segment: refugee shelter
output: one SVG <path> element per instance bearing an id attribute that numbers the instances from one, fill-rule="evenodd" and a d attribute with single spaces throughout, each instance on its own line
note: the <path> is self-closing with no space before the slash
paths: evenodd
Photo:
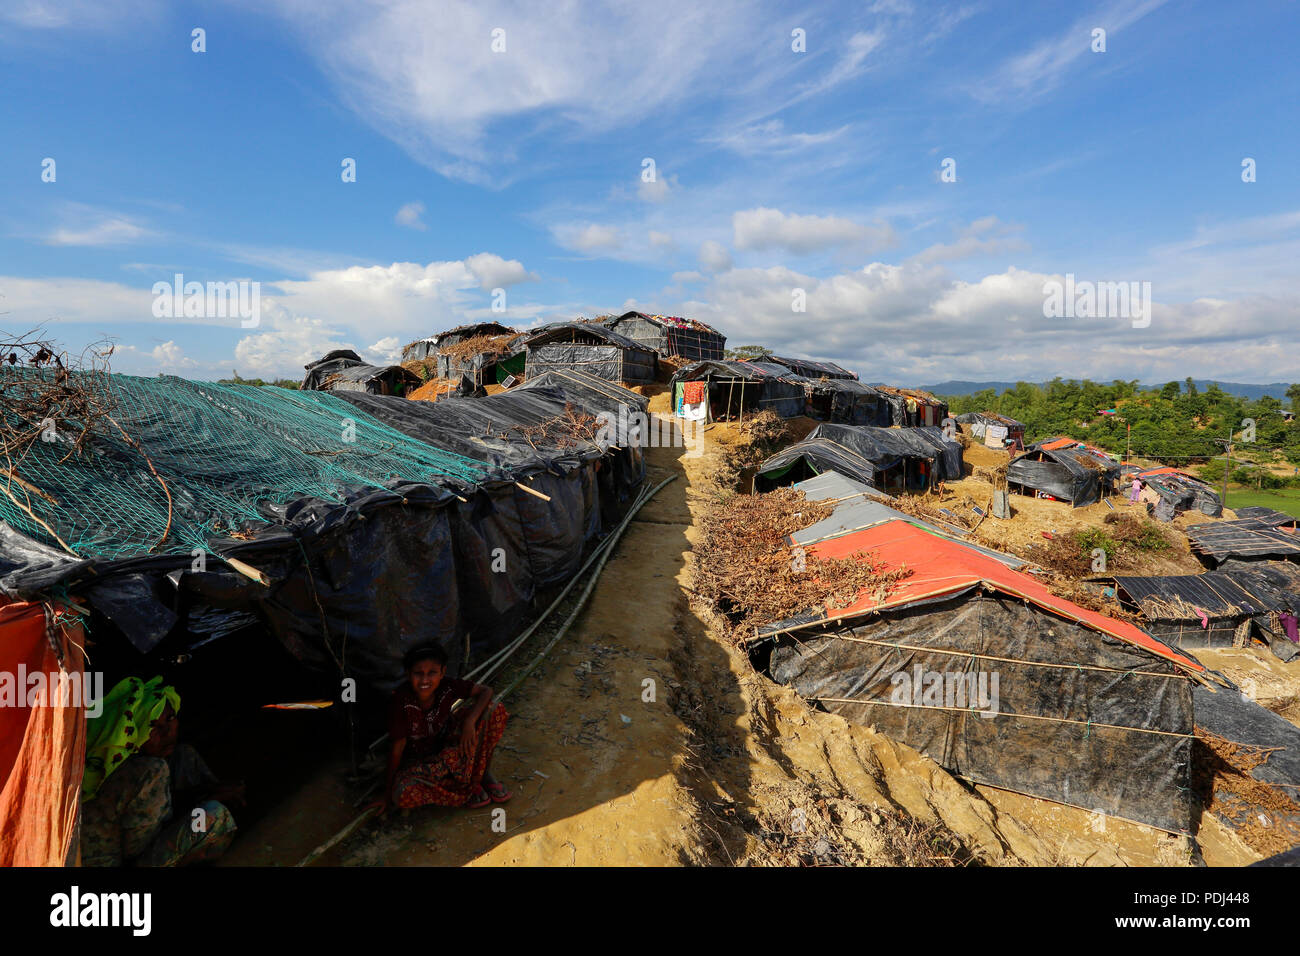
<path id="1" fill-rule="evenodd" d="M 890 408 L 890 425 L 911 427 L 922 426 L 940 426 L 948 416 L 949 412 L 947 404 L 929 392 L 917 389 L 905 389 L 882 385 L 873 386 L 883 396 Z"/>
<path id="2" fill-rule="evenodd" d="M 1221 517 L 1223 509 L 1222 500 L 1209 484 L 1190 474 L 1172 467 L 1161 467 L 1134 472 L 1134 476 L 1142 482 L 1139 498 L 1151 505 L 1151 512 L 1158 521 L 1170 521 L 1178 514 L 1194 509 L 1208 516 Z"/>
<path id="3" fill-rule="evenodd" d="M 1259 620 L 1267 630 L 1269 612 L 1285 611 L 1295 601 L 1249 572 L 1232 573 L 1212 571 L 1196 575 L 1157 576 L 1115 576 L 1116 597 L 1126 606 L 1141 613 L 1147 632 L 1175 647 L 1226 647 L 1243 644 L 1251 635 L 1253 621 Z"/>
<path id="4" fill-rule="evenodd" d="M 637 311 L 629 311 L 619 316 L 606 318 L 602 324 L 607 328 L 665 357 L 678 357 L 694 361 L 720 359 L 724 356 L 726 337 L 714 328 L 698 320 L 672 316 L 650 315 Z"/>
<path id="5" fill-rule="evenodd" d="M 827 471 L 818 476 L 794 484 L 793 488 L 804 493 L 806 500 L 828 503 L 833 511 L 829 516 L 789 535 L 786 543 L 792 546 L 808 546 L 892 521 L 906 521 L 935 535 L 960 540 L 967 536 L 966 530 L 956 526 L 925 521 L 890 507 L 891 496 L 872 486 L 859 482 L 833 471 Z M 965 539 L 963 545 L 1013 569 L 1023 568 L 1027 562 L 1014 556 L 989 549 Z"/>
<path id="6" fill-rule="evenodd" d="M 890 406 L 879 391 L 854 380 L 841 378 L 807 379 L 805 384 L 806 396 L 806 413 L 809 417 L 837 424 L 888 427 L 892 417 Z"/>
<path id="7" fill-rule="evenodd" d="M 418 375 L 398 365 L 386 366 L 375 366 L 365 362 L 353 350 L 333 350 L 317 361 L 305 366 L 306 373 L 300 387 L 305 390 L 340 391 L 356 391 L 379 395 L 402 395 L 420 385 L 421 381 Z"/>
<path id="8" fill-rule="evenodd" d="M 803 441 L 793 444 L 767 459 L 758 467 L 754 480 L 754 491 L 760 492 L 795 483 L 831 470 L 889 493 L 924 491 L 940 481 L 960 479 L 962 475 L 962 448 L 959 442 L 946 440 L 937 427 L 887 428 L 827 424 L 818 425 Z"/>
<path id="9" fill-rule="evenodd" d="M 1292 532 L 1297 531 L 1297 526 L 1300 521 L 1296 516 L 1262 506 L 1249 506 L 1235 509 L 1236 518 L 1240 520 L 1246 519 L 1251 520 L 1264 527 L 1271 529 Z"/>
<path id="10" fill-rule="evenodd" d="M 459 326 L 407 344 L 403 349 L 402 362 L 416 361 L 436 358 L 442 346 L 452 346 L 469 339 L 478 338 L 494 338 L 515 333 L 514 329 L 496 322 L 483 322 Z"/>
<path id="11" fill-rule="evenodd" d="M 35 442 L 11 465 L 11 494 L 0 499 L 0 592 L 17 601 L 67 595 L 86 605 L 97 643 L 114 634 L 140 659 L 167 649 L 181 652 L 220 635 L 233 619 L 250 616 L 302 663 L 387 692 L 400 679 L 402 654 L 417 643 L 439 641 L 459 668 L 493 653 L 509 641 L 541 590 L 572 576 L 590 549 L 629 506 L 645 475 L 640 450 L 599 443 L 588 429 L 601 413 L 646 405 L 639 395 L 569 373 L 478 402 L 461 399 L 432 403 L 351 391 L 335 393 L 111 375 L 98 382 L 124 431 L 98 426 L 83 437 L 81 452 L 69 454 L 74 433 L 60 421 L 58 442 Z M 22 428 L 8 402 L 0 409 L 6 429 Z"/>
<path id="12" fill-rule="evenodd" d="M 879 571 L 907 571 L 899 581 L 867 588 L 848 607 L 821 606 L 759 630 L 748 643 L 756 665 L 814 705 L 884 733 L 924 753 L 949 770 L 976 783 L 1007 789 L 1179 832 L 1191 831 L 1193 818 L 1190 770 L 1194 726 L 1193 683 L 1213 678 L 1200 663 L 1136 628 L 1055 596 L 1038 581 L 973 548 L 901 519 L 807 545 L 808 559 L 861 557 Z"/>
<path id="13" fill-rule="evenodd" d="M 1275 558 L 1300 561 L 1300 535 L 1275 524 L 1276 518 L 1254 516 L 1191 526 L 1185 529 L 1192 552 L 1211 568 L 1231 558 L 1254 561 Z"/>
<path id="14" fill-rule="evenodd" d="M 577 322 L 565 322 L 551 325 L 541 331 L 530 334 L 521 344 L 526 351 L 526 374 L 530 377 L 550 371 L 575 370 L 607 381 L 639 384 L 655 382 L 658 362 L 656 351 L 597 324 Z"/>
<path id="15" fill-rule="evenodd" d="M 472 337 L 440 346 L 437 356 L 436 377 L 443 380 L 458 380 L 460 394 L 471 394 L 490 385 L 502 384 L 513 376 L 517 382 L 523 379 L 525 371 L 525 352 L 522 346 L 524 335 L 512 332 L 493 336 L 488 335 Z"/>
<path id="16" fill-rule="evenodd" d="M 75 863 L 78 802 L 84 768 L 86 739 L 83 650 L 86 643 L 79 611 L 66 604 L 0 600 L 0 866 L 61 866 Z M 42 676 L 44 691 L 32 679 L 34 674 Z"/>
<path id="17" fill-rule="evenodd" d="M 1001 449 L 1009 444 L 1024 448 L 1025 425 L 1018 421 L 993 412 L 970 412 L 957 415 L 954 420 L 961 425 L 966 426 L 971 436 L 983 439 L 985 446 Z"/>
<path id="18" fill-rule="evenodd" d="M 689 420 L 712 421 L 741 419 L 767 409 L 784 419 L 804 415 L 806 398 L 806 381 L 782 366 L 766 362 L 748 362 L 725 360 L 710 360 L 690 365 L 676 372 L 669 381 L 674 414 Z"/>
<path id="19" fill-rule="evenodd" d="M 1061 437 L 1034 444 L 1010 462 L 1007 472 L 1008 487 L 1021 493 L 1070 502 L 1072 507 L 1095 503 L 1114 492 L 1120 464 L 1101 451 L 1074 439 Z"/>
<path id="20" fill-rule="evenodd" d="M 858 382 L 858 375 L 833 362 L 811 360 L 770 355 L 764 360 L 785 366 L 796 374 L 811 380 L 824 379 L 851 381 Z"/>

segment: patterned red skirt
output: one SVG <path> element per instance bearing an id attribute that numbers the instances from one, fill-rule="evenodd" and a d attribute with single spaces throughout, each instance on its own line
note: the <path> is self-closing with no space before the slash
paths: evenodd
<path id="1" fill-rule="evenodd" d="M 399 768 L 394 781 L 393 797 L 396 807 L 406 809 L 429 805 L 457 807 L 466 805 L 477 795 L 494 751 L 503 735 L 508 715 L 502 704 L 496 703 L 480 726 L 476 749 L 468 762 L 456 745 L 446 747 L 434 756 L 406 764 Z M 454 736 L 457 726 L 449 728 L 449 736 Z"/>

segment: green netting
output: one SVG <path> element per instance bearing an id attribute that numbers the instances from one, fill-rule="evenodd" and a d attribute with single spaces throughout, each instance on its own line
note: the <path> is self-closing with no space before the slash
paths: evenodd
<path id="1" fill-rule="evenodd" d="M 117 420 L 139 446 L 138 451 L 110 426 L 99 427 L 81 454 L 66 458 L 80 423 L 57 421 L 58 441 L 33 441 L 0 461 L 0 518 L 30 538 L 58 546 L 55 534 L 78 556 L 110 558 L 148 552 L 175 553 L 205 547 L 209 538 L 266 525 L 259 504 L 283 504 L 305 496 L 340 501 L 343 485 L 379 487 L 395 479 L 447 485 L 475 484 L 496 474 L 490 465 L 435 448 L 396 431 L 352 405 L 325 392 L 191 382 L 172 377 L 143 378 L 113 374 L 108 382 Z M 7 433 L 28 428 L 6 405 L 2 412 Z M 140 451 L 144 452 L 170 491 L 172 512 L 169 530 L 167 495 Z"/>
<path id="2" fill-rule="evenodd" d="M 526 363 L 526 354 L 521 352 L 514 356 L 497 362 L 496 367 L 496 376 L 497 384 L 501 384 L 505 379 L 511 375 L 519 376 L 524 374 Z"/>

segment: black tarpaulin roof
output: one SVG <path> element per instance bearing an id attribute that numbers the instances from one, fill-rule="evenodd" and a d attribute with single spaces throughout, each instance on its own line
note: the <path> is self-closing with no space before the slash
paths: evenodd
<path id="1" fill-rule="evenodd" d="M 1186 531 L 1192 550 L 1220 561 L 1230 557 L 1281 557 L 1300 556 L 1300 539 L 1295 534 L 1273 528 L 1258 519 L 1246 518 L 1191 526 Z"/>
<path id="2" fill-rule="evenodd" d="M 1252 520 L 1264 527 L 1273 528 L 1284 527 L 1288 525 L 1294 525 L 1300 520 L 1295 516 L 1262 506 L 1250 506 L 1234 509 L 1237 518 Z"/>
<path id="3" fill-rule="evenodd" d="M 731 360 L 708 360 L 695 363 L 680 370 L 673 377 L 673 382 L 702 380 L 708 378 L 729 379 L 740 379 L 748 381 L 781 380 L 803 384 L 805 379 L 783 365 L 767 362 L 746 362 Z"/>
<path id="4" fill-rule="evenodd" d="M 1287 607 L 1290 600 L 1262 581 L 1243 574 L 1216 572 L 1194 575 L 1164 576 L 1117 576 L 1113 579 L 1118 589 L 1142 610 L 1147 619 L 1154 622 L 1190 619 L 1188 615 L 1173 613 L 1168 606 L 1175 598 L 1204 611 L 1211 617 L 1233 617 L 1258 614 Z"/>
<path id="5" fill-rule="evenodd" d="M 419 385 L 420 378 L 400 366 L 374 366 L 362 360 L 358 354 L 351 350 L 342 349 L 329 352 L 320 359 L 305 366 L 306 373 L 300 387 L 304 389 L 327 389 L 336 384 L 344 383 L 367 384 L 381 378 L 390 377 L 404 381 L 409 385 Z"/>
<path id="6" fill-rule="evenodd" d="M 1008 417 L 992 412 L 969 412 L 956 415 L 955 419 L 958 423 L 969 424 L 982 423 L 986 425 L 1002 425 L 1009 428 L 1023 431 L 1025 427 L 1024 423 Z"/>
<path id="7" fill-rule="evenodd" d="M 903 458 L 919 458 L 935 464 L 934 481 L 961 478 L 961 444 L 943 439 L 942 430 L 936 427 L 887 428 L 826 423 L 818 426 L 805 440 L 790 446 L 763 462 L 757 472 L 760 476 L 781 473 L 802 458 L 818 472 L 834 470 L 870 485 L 876 473 L 894 467 Z"/>
<path id="8" fill-rule="evenodd" d="M 826 378 L 831 379 L 857 381 L 858 375 L 833 362 L 770 355 L 770 359 L 774 363 L 782 365 L 799 375 L 812 379 Z"/>
<path id="9" fill-rule="evenodd" d="M 530 335 L 520 344 L 530 348 L 556 341 L 569 342 L 572 336 L 589 337 L 597 341 L 627 349 L 655 355 L 655 351 L 649 347 L 617 333 L 599 324 L 575 322 L 565 322 L 547 326 L 539 332 Z"/>

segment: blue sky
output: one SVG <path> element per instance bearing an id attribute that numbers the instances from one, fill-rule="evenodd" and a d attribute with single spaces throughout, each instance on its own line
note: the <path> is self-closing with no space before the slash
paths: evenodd
<path id="1" fill-rule="evenodd" d="M 40 326 L 71 350 L 105 334 L 117 340 L 114 369 L 145 374 L 292 376 L 329 348 L 353 347 L 374 361 L 390 361 L 403 342 L 481 317 L 525 325 L 630 308 L 695 316 L 721 327 L 733 345 L 755 343 L 851 365 L 869 379 L 917 385 L 952 378 L 1208 378 L 1261 382 L 1298 380 L 1300 223 L 1300 70 L 1294 52 L 1300 19 L 1296 3 L 1086 3 L 646 4 L 336 3 L 318 0 L 168 4 L 152 0 L 9 0 L 1 10 L 0 331 L 21 332 Z M 1071 273 L 1081 280 L 1151 282 L 1154 305 L 1148 328 L 1115 317 L 1045 318 L 1044 283 Z M 155 317 L 152 286 L 181 272 L 187 281 L 260 281 L 261 324 L 248 330 L 229 317 Z M 356 159 L 357 182 L 341 181 L 342 159 Z M 1243 158 L 1256 160 L 1256 182 L 1242 182 Z M 792 289 L 805 290 L 807 311 L 792 312 Z M 505 315 L 491 311 L 495 288 L 505 289 Z M 205 30 L 206 52 L 192 51 L 192 29 Z M 55 160 L 56 181 L 42 182 L 43 159 Z M 1106 51 L 1093 52 L 1093 29 L 1105 29 Z M 794 29 L 804 30 L 807 52 L 792 51 Z M 955 183 L 939 176 L 946 158 L 955 160 Z M 493 29 L 505 30 L 505 51 L 492 51 Z M 642 181 L 644 159 L 655 160 L 655 182 Z"/>

